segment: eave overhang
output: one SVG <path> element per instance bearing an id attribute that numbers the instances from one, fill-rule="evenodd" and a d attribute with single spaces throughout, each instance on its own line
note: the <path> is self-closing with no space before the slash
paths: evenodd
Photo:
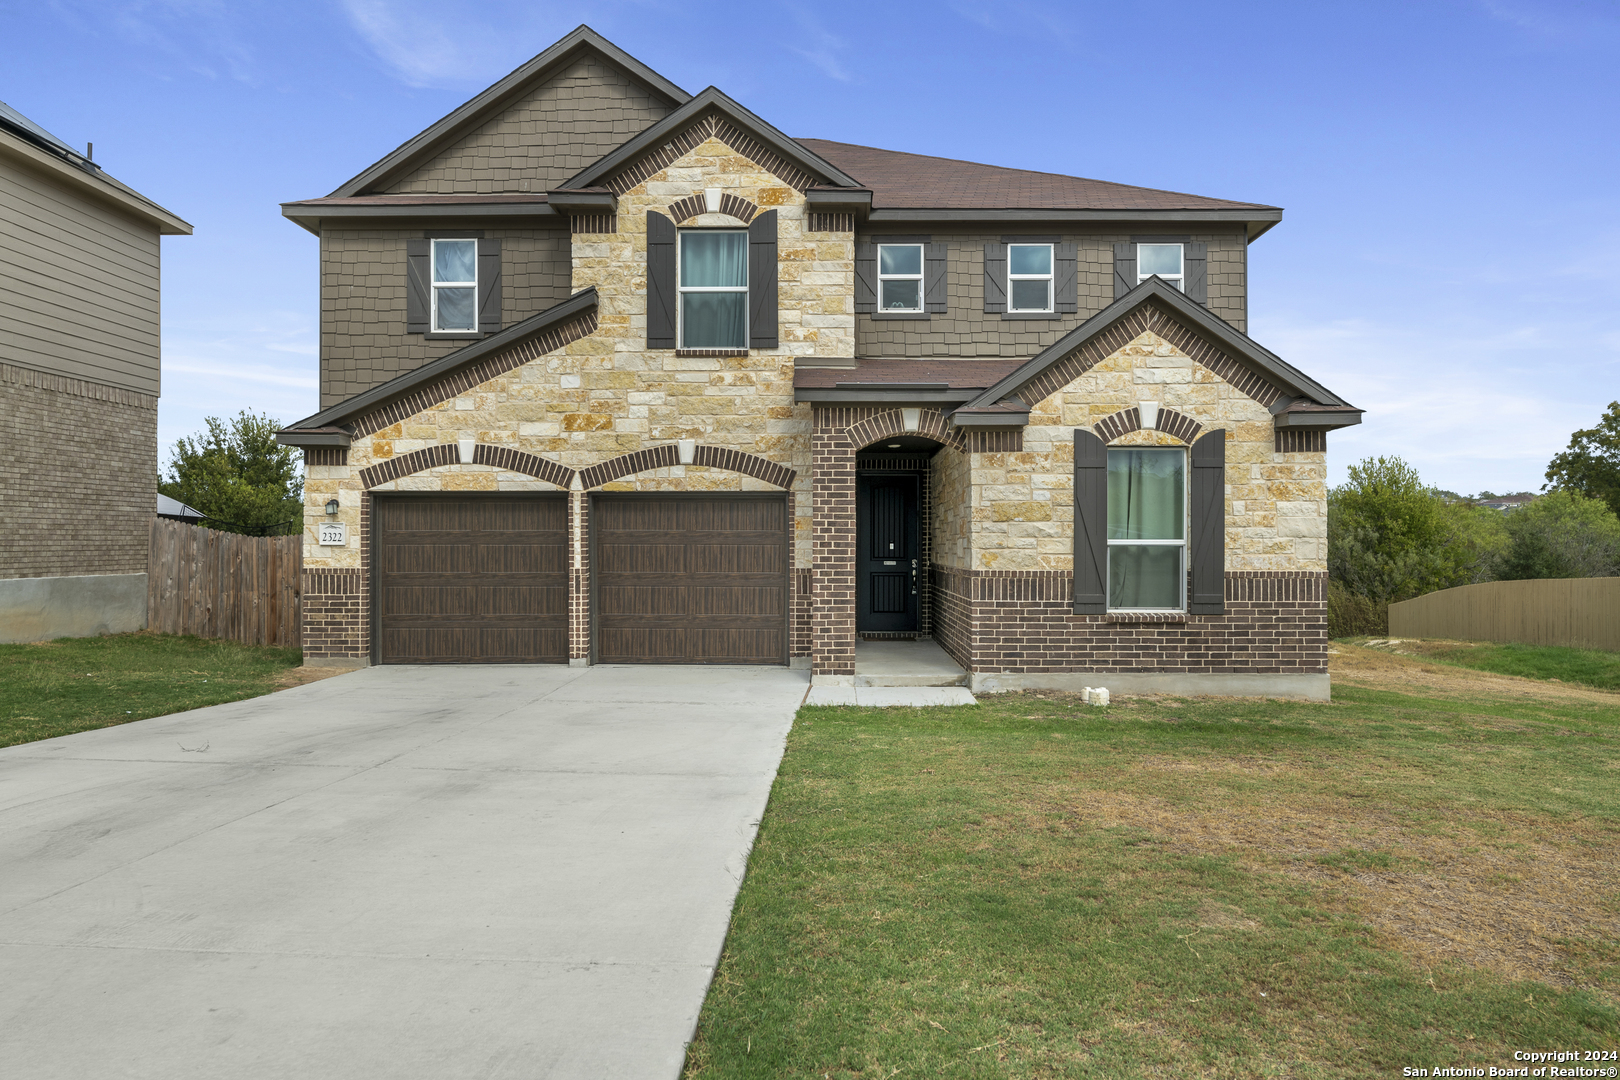
<path id="1" fill-rule="evenodd" d="M 296 426 L 277 432 L 276 441 L 282 445 L 301 447 L 347 447 L 351 444 L 352 434 L 347 429 L 336 426 L 316 428 L 300 428 Z"/>
<path id="2" fill-rule="evenodd" d="M 1039 373 L 1063 359 L 1141 305 L 1151 302 L 1162 304 L 1181 323 L 1239 361 L 1250 366 L 1294 400 L 1329 409 L 1312 415 L 1350 415 L 1346 411 L 1361 412 L 1320 384 L 1157 277 L 1151 277 L 1131 290 L 971 401 L 973 407 L 990 407 L 1015 394 Z M 1325 421 L 1316 421 L 1307 426 L 1330 426 Z"/>
<path id="3" fill-rule="evenodd" d="M 563 189 L 547 192 L 548 203 L 559 213 L 576 214 L 608 214 L 615 213 L 617 209 L 617 196 L 608 188 L 590 188 L 588 189 Z"/>
<path id="4" fill-rule="evenodd" d="M 1014 400 L 990 407 L 963 407 L 952 412 L 948 418 L 953 427 L 995 428 L 1000 429 L 1020 428 L 1028 425 L 1030 411 L 1028 406 Z"/>
<path id="5" fill-rule="evenodd" d="M 293 424 L 277 433 L 277 440 L 285 445 L 348 445 L 344 442 L 298 442 L 308 435 L 342 432 L 345 424 L 357 417 L 370 412 L 424 385 L 442 378 L 460 367 L 492 353 L 508 348 L 563 322 L 595 309 L 598 303 L 597 288 L 590 286 L 556 305 L 476 342 L 454 351 Z"/>
<path id="6" fill-rule="evenodd" d="M 1234 209 L 1230 210 L 1192 210 L 989 208 L 885 208 L 874 205 L 867 216 L 870 223 L 1040 223 L 1135 222 L 1154 225 L 1182 223 L 1221 223 L 1244 226 L 1247 239 L 1251 242 L 1280 222 L 1283 210 Z"/>
<path id="7" fill-rule="evenodd" d="M 844 173 L 711 85 L 669 114 L 562 184 L 562 190 L 596 187 L 625 167 L 657 148 L 708 111 L 719 113 L 751 133 L 769 148 L 810 174 L 819 177 L 826 183 L 838 187 L 861 188 L 860 182 Z"/>
<path id="8" fill-rule="evenodd" d="M 813 212 L 826 213 L 850 213 L 864 219 L 870 215 L 874 195 L 870 189 L 818 186 L 809 188 L 805 193 L 808 209 Z"/>
<path id="9" fill-rule="evenodd" d="M 861 384 L 834 388 L 795 388 L 795 402 L 846 405 L 874 404 L 891 406 L 912 405 L 926 406 L 943 405 L 959 406 L 974 397 L 978 391 L 971 389 L 914 389 L 892 384 Z"/>
<path id="10" fill-rule="evenodd" d="M 87 162 L 82 166 L 45 149 L 7 128 L 0 129 L 0 153 L 20 161 L 66 185 L 76 191 L 137 220 L 163 235 L 192 235 L 193 226 L 173 213 L 111 177 L 97 166 Z"/>
<path id="11" fill-rule="evenodd" d="M 531 221 L 557 217 L 560 211 L 551 205 L 545 194 L 519 194 L 458 196 L 385 196 L 329 197 L 280 204 L 283 216 L 316 235 L 320 234 L 323 221 L 332 220 L 338 224 L 351 224 L 358 220 L 377 222 L 386 220 L 461 221 L 476 219 Z"/>

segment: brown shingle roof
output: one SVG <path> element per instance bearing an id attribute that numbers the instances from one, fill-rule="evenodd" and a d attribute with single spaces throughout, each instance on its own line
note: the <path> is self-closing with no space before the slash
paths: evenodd
<path id="1" fill-rule="evenodd" d="M 872 189 L 874 209 L 1037 209 L 1070 210 L 1146 210 L 1153 211 L 1278 209 L 1260 204 L 1231 201 L 1063 175 L 1000 167 L 953 159 L 900 152 L 817 139 L 797 139 L 803 145 Z"/>

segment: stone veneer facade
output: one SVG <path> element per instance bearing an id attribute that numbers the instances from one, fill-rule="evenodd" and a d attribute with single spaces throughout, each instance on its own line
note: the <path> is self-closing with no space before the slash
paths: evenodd
<path id="1" fill-rule="evenodd" d="M 855 674 L 855 454 L 881 440 L 912 432 L 942 443 L 925 476 L 931 566 L 926 588 L 932 634 L 969 671 L 1028 677 L 1079 672 L 1319 675 L 1325 671 L 1325 454 L 1319 449 L 1283 453 L 1269 409 L 1281 392 L 1191 334 L 1163 311 L 1142 309 L 1029 384 L 1030 422 L 1022 431 L 966 432 L 951 428 L 939 409 L 921 409 L 914 429 L 899 408 L 795 405 L 793 383 L 795 359 L 856 355 L 851 222 L 833 218 L 846 232 L 810 232 L 802 176 L 777 176 L 714 135 L 687 138 L 679 155 L 632 184 L 619 183 L 617 216 L 575 223 L 570 289 L 596 288 L 596 312 L 474 365 L 405 413 L 393 406 L 359 419 L 348 450 L 310 450 L 306 485 L 305 652 L 313 658 L 369 656 L 369 529 L 373 494 L 392 491 L 570 491 L 570 656 L 581 663 L 589 656 L 588 491 L 792 491 L 791 652 L 810 659 L 817 678 L 845 682 Z M 1073 615 L 1073 430 L 1090 427 L 1115 444 L 1183 445 L 1211 428 L 1226 431 L 1226 613 L 1221 615 Z M 646 212 L 664 213 L 682 225 L 742 227 L 744 219 L 698 211 L 714 187 L 737 213 L 778 212 L 779 347 L 723 354 L 646 349 Z M 314 537 L 334 494 L 351 532 L 348 547 L 322 548 Z M 1142 431 L 1137 405 L 1159 404 L 1159 428 Z M 684 439 L 697 445 L 693 463 L 680 465 L 676 447 Z"/>

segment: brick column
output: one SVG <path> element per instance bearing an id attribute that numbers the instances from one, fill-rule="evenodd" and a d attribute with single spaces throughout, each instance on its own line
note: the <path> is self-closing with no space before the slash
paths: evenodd
<path id="1" fill-rule="evenodd" d="M 570 491 L 568 495 L 569 505 L 569 656 L 571 666 L 589 663 L 590 647 L 588 512 L 588 494 L 583 491 Z"/>
<path id="2" fill-rule="evenodd" d="M 856 532 L 855 449 L 844 429 L 821 429 L 819 410 L 812 438 L 812 676 L 842 676 L 853 680 L 855 659 L 855 580 L 854 565 Z"/>

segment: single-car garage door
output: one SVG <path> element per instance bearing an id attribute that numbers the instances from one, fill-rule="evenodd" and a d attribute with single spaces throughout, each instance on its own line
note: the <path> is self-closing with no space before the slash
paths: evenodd
<path id="1" fill-rule="evenodd" d="M 431 495 L 378 496 L 374 512 L 378 649 L 382 663 L 511 663 L 566 662 L 568 654 L 567 496 Z"/>
<path id="2" fill-rule="evenodd" d="M 788 506 L 784 494 L 733 493 L 712 495 L 602 494 L 593 499 L 592 514 L 596 660 L 601 663 L 783 664 L 787 662 L 788 546 Z"/>

